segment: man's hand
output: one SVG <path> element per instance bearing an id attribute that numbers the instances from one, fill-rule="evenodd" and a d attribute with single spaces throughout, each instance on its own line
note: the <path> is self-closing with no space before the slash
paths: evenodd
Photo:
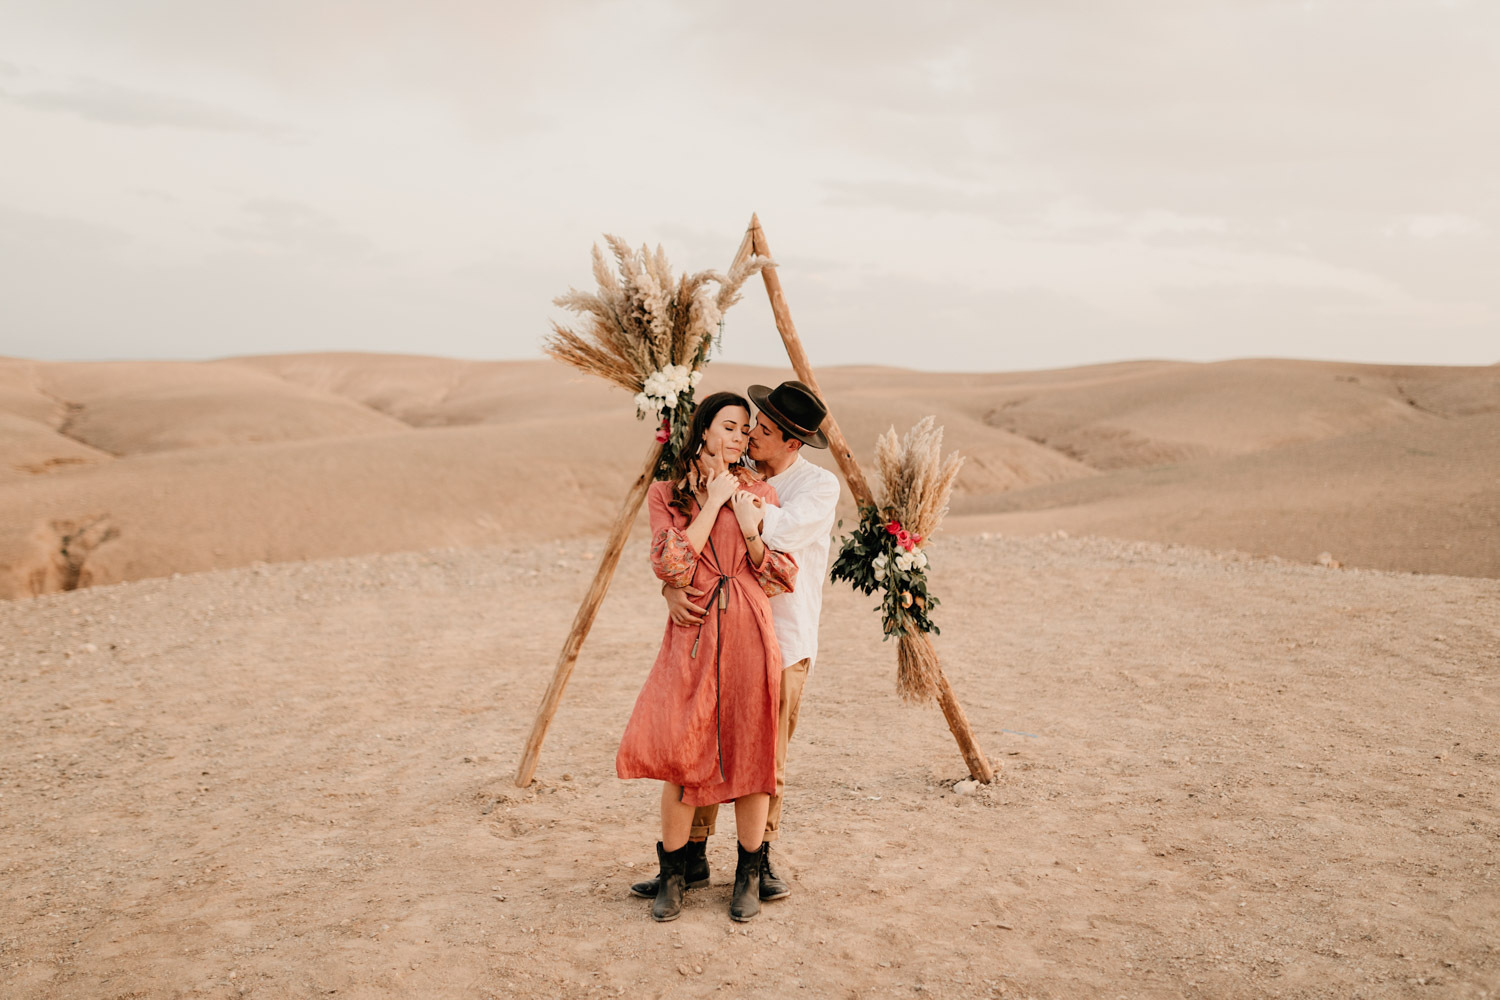
<path id="1" fill-rule="evenodd" d="M 688 627 L 702 623 L 707 609 L 693 604 L 691 598 L 703 597 L 707 592 L 691 586 L 684 588 L 675 588 L 665 584 L 661 590 L 668 604 L 670 616 L 673 622 L 681 626 Z"/>
<path id="2" fill-rule="evenodd" d="M 763 511 L 761 499 L 748 490 L 738 490 L 731 499 L 733 511 L 743 534 L 747 536 L 754 536 L 759 534 L 763 518 Z"/>

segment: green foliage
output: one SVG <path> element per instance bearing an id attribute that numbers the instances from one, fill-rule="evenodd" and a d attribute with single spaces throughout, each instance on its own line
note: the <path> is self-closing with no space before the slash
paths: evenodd
<path id="1" fill-rule="evenodd" d="M 849 582 L 854 589 L 867 595 L 882 591 L 881 611 L 885 638 L 922 632 L 941 634 L 931 619 L 930 613 L 940 602 L 929 593 L 925 568 L 912 567 L 904 570 L 897 565 L 897 558 L 907 553 L 888 529 L 891 518 L 874 506 L 863 506 L 859 526 L 844 540 L 830 573 L 832 580 Z M 876 559 L 885 556 L 883 571 L 877 579 Z M 903 595 L 910 595 L 910 604 L 906 607 Z"/>
<path id="2" fill-rule="evenodd" d="M 673 465 L 677 456 L 686 445 L 690 431 L 695 405 L 694 401 L 695 389 L 690 388 L 685 392 L 679 394 L 677 404 L 665 411 L 665 417 L 669 422 L 669 437 L 663 449 L 653 476 L 657 481 L 670 478 Z M 638 412 L 638 419 L 645 419 Z"/>

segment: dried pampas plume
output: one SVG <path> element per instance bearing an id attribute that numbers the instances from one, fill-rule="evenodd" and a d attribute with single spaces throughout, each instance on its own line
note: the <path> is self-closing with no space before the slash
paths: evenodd
<path id="1" fill-rule="evenodd" d="M 885 495 L 884 511 L 909 532 L 921 537 L 923 545 L 937 531 L 945 514 L 963 458 L 955 451 L 944 458 L 942 454 L 943 427 L 936 425 L 934 416 L 924 417 L 899 439 L 893 426 L 876 441 L 876 462 Z M 897 693 L 906 701 L 928 702 L 938 694 L 940 666 L 930 637 L 926 633 L 902 634 L 898 639 Z"/>
<path id="2" fill-rule="evenodd" d="M 930 637 L 924 633 L 913 635 L 903 635 L 898 638 L 897 658 L 898 662 L 897 687 L 898 695 L 905 701 L 919 703 L 931 701 L 938 693 L 939 662 Z"/>
<path id="3" fill-rule="evenodd" d="M 773 263 L 768 257 L 752 256 L 737 262 L 726 277 L 713 269 L 674 277 L 663 248 L 634 250 L 618 236 L 604 236 L 614 260 L 613 268 L 597 244 L 593 249 L 593 273 L 598 289 L 592 293 L 571 289 L 553 303 L 582 317 L 577 330 L 555 322 L 543 345 L 548 356 L 634 393 L 640 392 L 648 375 L 672 365 L 683 365 L 694 370 L 702 369 L 726 308 L 738 300 L 742 283 Z"/>
<path id="4" fill-rule="evenodd" d="M 948 508 L 955 480 L 964 460 L 956 451 L 942 458 L 943 428 L 935 424 L 935 417 L 927 415 L 898 440 L 893 426 L 876 441 L 876 462 L 885 494 L 884 506 L 903 527 L 926 540 L 938 529 Z"/>

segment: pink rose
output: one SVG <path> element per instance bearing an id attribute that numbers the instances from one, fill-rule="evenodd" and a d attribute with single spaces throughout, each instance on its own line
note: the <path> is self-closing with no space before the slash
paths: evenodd
<path id="1" fill-rule="evenodd" d="M 898 521 L 892 520 L 886 527 L 889 534 L 894 535 L 898 535 L 903 531 Z"/>
<path id="2" fill-rule="evenodd" d="M 911 536 L 903 528 L 896 533 L 896 541 L 904 548 L 910 550 L 911 546 Z"/>
<path id="3" fill-rule="evenodd" d="M 664 417 L 661 426 L 658 430 L 655 437 L 656 441 L 660 443 L 665 443 L 670 440 L 671 435 L 670 426 L 670 418 Z"/>

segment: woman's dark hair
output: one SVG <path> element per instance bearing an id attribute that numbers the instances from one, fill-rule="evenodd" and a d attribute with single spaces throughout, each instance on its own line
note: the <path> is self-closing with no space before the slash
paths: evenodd
<path id="1" fill-rule="evenodd" d="M 686 485 L 694 460 L 701 449 L 707 432 L 722 409 L 731 406 L 741 406 L 748 414 L 753 412 L 747 399 L 739 394 L 727 391 L 721 391 L 709 395 L 697 403 L 685 444 L 675 458 L 670 471 L 670 480 L 673 485 L 673 497 L 670 505 L 688 514 L 694 500 L 690 482 Z M 747 471 L 742 464 L 744 457 L 743 453 L 740 461 L 730 467 L 744 478 Z"/>

